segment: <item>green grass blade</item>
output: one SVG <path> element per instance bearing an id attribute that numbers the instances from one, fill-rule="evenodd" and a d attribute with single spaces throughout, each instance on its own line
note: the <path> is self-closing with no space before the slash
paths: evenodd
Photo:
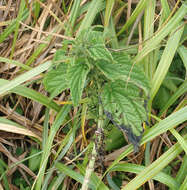
<path id="1" fill-rule="evenodd" d="M 174 29 L 178 26 L 179 26 L 179 24 L 186 14 L 187 12 L 187 5 L 183 4 L 178 10 L 175 14 L 166 25 L 160 28 L 159 31 L 157 31 L 153 37 L 147 41 L 147 45 L 145 46 L 144 47 L 140 53 L 134 58 L 134 62 L 138 62 L 142 60 L 147 54 L 155 49 L 159 46 L 161 41 Z M 176 29 L 179 30 L 179 28 Z M 175 31 L 173 32 L 178 32 L 176 31 Z"/>
<path id="2" fill-rule="evenodd" d="M 45 177 L 44 181 L 42 185 L 42 190 L 48 190 L 49 181 L 55 170 L 55 165 L 57 162 L 61 160 L 68 151 L 74 141 L 73 134 L 72 135 L 72 131 L 71 129 L 63 140 L 62 142 L 59 149 L 58 150 L 57 155 L 56 153 L 54 160 L 56 160 L 52 163 L 54 163 Z"/>
<path id="3" fill-rule="evenodd" d="M 56 168 L 60 171 L 69 176 L 75 180 L 81 183 L 83 183 L 84 177 L 84 176 L 78 173 L 71 169 L 70 168 L 70 167 L 64 165 L 64 164 L 57 162 L 56 164 Z M 95 189 L 93 184 L 90 184 L 90 188 L 93 189 Z"/>
<path id="4" fill-rule="evenodd" d="M 175 138 L 176 138 L 178 142 L 181 146 L 185 152 L 187 156 L 187 144 L 181 135 L 173 128 L 171 129 L 170 130 L 170 131 Z M 160 119 L 155 116 L 155 118 L 157 121 L 161 121 L 161 119 Z"/>
<path id="5" fill-rule="evenodd" d="M 168 40 L 165 48 L 160 61 L 153 78 L 152 83 L 151 93 L 150 97 L 152 101 L 153 99 L 161 85 L 167 73 L 173 58 L 177 49 L 181 36 L 183 32 L 184 27 L 183 27 L 176 31 L 177 28 L 175 28 L 174 32 L 176 33 L 172 34 L 171 35 Z"/>
<path id="6" fill-rule="evenodd" d="M 108 173 L 106 177 L 106 178 L 109 185 L 111 189 L 120 190 L 120 189 L 115 183 L 112 179 L 112 178 Z"/>
<path id="7" fill-rule="evenodd" d="M 187 156 L 187 142 L 185 142 L 184 138 L 174 129 L 170 129 L 170 131 L 175 138 L 176 138 L 178 142 L 181 146 L 185 152 Z"/>
<path id="8" fill-rule="evenodd" d="M 161 0 L 161 4 L 163 12 L 162 15 L 163 13 L 163 21 L 165 21 L 168 17 L 169 16 L 171 11 L 170 10 L 169 5 L 167 0 Z"/>
<path id="9" fill-rule="evenodd" d="M 187 79 L 186 82 L 185 80 L 183 84 L 182 82 L 182 84 L 177 90 L 171 97 L 167 102 L 163 108 L 161 110 L 159 114 L 160 117 L 174 102 L 182 95 L 186 93 L 187 89 Z"/>
<path id="10" fill-rule="evenodd" d="M 168 4 L 167 0 L 161 0 L 162 9 L 160 11 L 161 17 L 160 15 L 159 21 L 158 30 L 160 30 L 162 26 L 162 25 L 164 22 L 168 17 L 170 13 L 169 5 Z M 159 59 L 160 50 L 161 44 L 158 44 L 158 46 L 154 52 L 154 63 L 153 63 L 156 67 L 157 65 L 157 63 Z"/>
<path id="11" fill-rule="evenodd" d="M 186 189 L 187 185 L 187 175 L 184 181 L 180 187 L 180 189 L 178 190 L 186 190 L 187 188 Z"/>
<path id="12" fill-rule="evenodd" d="M 129 27 L 136 19 L 139 14 L 145 9 L 146 5 L 150 0 L 140 0 L 138 4 L 130 17 L 126 23 L 122 28 L 117 34 L 118 36 L 122 33 L 129 28 Z"/>
<path id="13" fill-rule="evenodd" d="M 65 174 L 61 173 L 62 174 L 59 174 L 54 183 L 49 185 L 51 185 L 51 188 L 47 190 L 52 190 L 59 189 L 59 187 L 62 183 L 65 177 Z"/>
<path id="14" fill-rule="evenodd" d="M 45 71 L 52 65 L 52 62 L 50 61 L 48 61 L 36 67 L 31 70 L 26 72 L 12 80 L 6 85 L 0 86 L 0 96 L 1 96 L 5 93 L 6 93 L 14 88 L 19 85 L 23 83 L 28 80 L 29 80 Z"/>
<path id="15" fill-rule="evenodd" d="M 47 142 L 43 151 L 42 157 L 41 160 L 40 171 L 39 169 L 38 177 L 36 183 L 36 190 L 40 190 L 41 188 L 42 183 L 44 175 L 45 170 L 48 162 L 48 159 L 50 155 L 50 153 L 52 146 L 53 141 L 57 131 L 62 124 L 65 118 L 69 112 L 71 107 L 70 105 L 66 105 L 64 106 L 63 106 L 57 115 L 57 116 L 51 128 Z"/>
<path id="16" fill-rule="evenodd" d="M 4 57 L 0 57 L 0 62 L 4 62 L 10 64 L 18 66 L 25 70 L 29 70 L 33 68 L 31 67 L 30 67 L 24 64 L 19 62 L 19 61 L 9 59 Z"/>
<path id="17" fill-rule="evenodd" d="M 138 174 L 144 171 L 146 168 L 145 166 L 133 164 L 127 163 L 123 163 L 125 164 L 118 164 L 110 170 L 110 172 L 115 171 L 120 171 L 134 173 Z M 153 179 L 162 183 L 168 186 L 169 187 L 173 190 L 174 190 L 178 189 L 180 185 L 179 184 L 176 180 L 169 175 L 168 175 L 163 172 L 159 172 L 158 174 L 153 177 Z"/>
<path id="18" fill-rule="evenodd" d="M 109 43 L 110 43 L 112 48 L 116 49 L 119 48 L 118 41 L 116 34 L 115 27 L 114 23 L 113 18 L 111 18 L 109 24 L 108 28 L 105 28 L 106 34 L 106 36 L 110 39 Z"/>
<path id="19" fill-rule="evenodd" d="M 7 167 L 5 163 L 0 159 L 0 174 L 2 174 L 4 174 L 3 176 L 2 179 L 2 180 L 5 190 L 10 190 L 8 179 L 6 174 L 3 173 L 5 172 L 3 171 L 5 171 L 3 166 L 6 166 L 6 170 L 7 168 Z"/>
<path id="20" fill-rule="evenodd" d="M 21 0 L 18 14 L 16 21 L 15 31 L 12 45 L 10 58 L 12 59 L 15 49 L 16 42 L 18 34 L 18 32 L 20 24 L 21 19 L 24 11 L 25 5 L 25 0 Z"/>
<path id="21" fill-rule="evenodd" d="M 9 91 L 9 93 L 14 93 L 24 97 L 26 97 L 39 103 L 46 106 L 47 107 L 54 110 L 58 112 L 59 111 L 61 107 L 49 98 L 42 94 L 32 89 L 28 88 L 24 86 L 18 85 L 20 86 L 17 86 Z M 8 81 L 3 79 L 0 79 L 0 86 L 7 85 L 11 82 Z"/>
<path id="22" fill-rule="evenodd" d="M 32 64 L 41 53 L 49 44 L 53 36 L 50 35 L 48 36 L 43 40 L 47 43 L 45 43 L 41 44 L 37 47 L 33 53 L 26 62 L 26 63 L 24 64 L 28 66 Z"/>
<path id="23" fill-rule="evenodd" d="M 187 120 L 187 107 L 183 107 L 185 108 L 182 108 L 176 112 L 173 113 L 167 117 L 163 120 L 162 120 L 157 124 L 153 127 L 145 131 L 142 141 L 144 141 L 145 140 L 146 142 L 167 131 L 168 130 L 169 130 L 183 122 Z"/>
<path id="24" fill-rule="evenodd" d="M 102 8 L 104 1 L 102 0 L 94 0 L 92 1 L 91 2 L 91 3 L 88 9 L 88 11 L 82 22 L 80 26 L 79 31 L 77 35 L 78 36 L 82 31 L 83 30 L 90 27 L 94 20 L 98 12 L 98 9 L 99 11 L 101 6 Z"/>
<path id="25" fill-rule="evenodd" d="M 84 178 L 84 176 L 83 175 L 78 173 L 66 166 L 58 162 L 56 164 L 56 168 L 60 171 L 64 173 L 72 178 L 77 181 L 81 183 L 82 185 Z M 96 190 L 97 188 L 98 182 L 99 182 L 99 178 L 94 174 L 92 174 L 91 180 L 89 182 L 89 188 L 93 190 Z M 108 190 L 107 186 L 103 183 L 101 183 L 101 185 L 98 189 L 99 190 L 100 190 L 100 187 L 102 186 L 102 190 Z M 79 169 L 83 170 L 80 168 L 79 168 Z"/>
<path id="26" fill-rule="evenodd" d="M 34 5 L 35 5 L 34 12 L 35 19 L 37 19 L 39 15 L 41 7 L 40 8 L 40 3 L 36 1 L 35 0 Z"/>
<path id="27" fill-rule="evenodd" d="M 181 45 L 177 50 L 183 62 L 184 66 L 186 70 L 186 77 L 187 75 L 187 50 L 185 46 Z"/>
<path id="28" fill-rule="evenodd" d="M 150 38 L 153 34 L 154 30 L 154 20 L 155 10 L 156 2 L 154 1 L 150 1 L 145 5 L 147 5 L 145 10 L 144 13 L 144 40 L 146 40 Z"/>
<path id="29" fill-rule="evenodd" d="M 144 40 L 146 40 L 150 38 L 153 35 L 154 31 L 154 19 L 155 13 L 156 1 L 149 1 L 147 4 L 146 8 L 144 12 Z M 154 63 L 155 63 L 154 59 L 153 52 L 150 52 L 145 58 L 143 61 L 144 63 L 146 76 L 151 80 L 153 76 L 156 65 L 155 67 Z M 146 41 L 145 44 L 146 46 Z"/>
<path id="30" fill-rule="evenodd" d="M 49 115 L 50 109 L 46 108 L 45 111 L 44 121 L 43 125 L 42 140 L 42 149 L 44 149 L 47 142 L 47 140 L 49 132 L 49 125 L 50 113 Z M 60 109 L 59 110 L 60 112 Z"/>
<path id="31" fill-rule="evenodd" d="M 75 0 L 73 4 L 69 19 L 67 25 L 68 23 L 68 26 L 66 30 L 65 35 L 72 36 L 72 34 L 75 22 L 78 16 L 78 14 L 80 10 L 80 6 L 81 0 Z"/>
<path id="32" fill-rule="evenodd" d="M 64 155 L 65 155 L 72 144 L 74 140 L 74 139 L 73 135 L 72 130 L 70 130 L 64 139 L 59 148 L 54 158 L 55 160 L 57 159 L 58 161 L 62 159 Z"/>
<path id="33" fill-rule="evenodd" d="M 0 123 L 2 123 L 12 125 L 20 128 L 24 128 L 25 130 L 25 127 L 18 124 L 17 123 L 3 117 L 0 117 Z"/>
<path id="34" fill-rule="evenodd" d="M 0 43 L 1 43 L 6 39 L 8 35 L 12 33 L 15 29 L 17 21 L 17 17 L 16 19 L 12 21 L 9 25 L 3 32 L 3 33 L 0 34 Z M 27 8 L 22 15 L 21 21 L 22 21 L 26 20 L 27 16 L 28 18 L 29 12 Z"/>
<path id="35" fill-rule="evenodd" d="M 114 0 L 108 0 L 106 3 L 105 15 L 104 22 L 104 27 L 108 27 L 110 19 L 112 15 L 112 12 L 115 2 Z"/>
<path id="36" fill-rule="evenodd" d="M 187 161 L 187 155 L 184 155 L 183 160 L 183 161 L 177 174 L 176 179 L 177 180 L 179 184 L 181 184 L 183 180 L 184 180 L 186 175 Z"/>
<path id="37" fill-rule="evenodd" d="M 174 145 L 166 152 L 150 165 L 144 169 L 141 173 L 128 183 L 123 189 L 124 190 L 134 190 L 138 188 L 146 182 L 151 179 L 156 175 L 166 166 L 182 152 L 182 149 L 179 143 L 177 143 Z M 187 142 L 187 135 L 185 135 L 185 139 Z"/>

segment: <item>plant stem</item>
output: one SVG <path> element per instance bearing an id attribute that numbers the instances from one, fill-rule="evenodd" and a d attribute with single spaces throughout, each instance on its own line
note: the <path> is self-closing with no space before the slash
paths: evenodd
<path id="1" fill-rule="evenodd" d="M 103 120 L 99 117 L 98 122 L 98 127 L 96 132 L 95 133 L 97 139 L 98 140 L 94 142 L 90 161 L 87 167 L 85 176 L 81 190 L 87 190 L 88 188 L 88 186 L 90 178 L 91 175 L 94 170 L 95 161 L 97 156 L 97 146 L 101 144 L 99 143 L 101 142 L 102 128 Z M 102 107 L 99 103 L 99 116 L 103 113 Z M 97 143 L 99 144 L 97 145 L 96 142 Z"/>
<path id="2" fill-rule="evenodd" d="M 97 154 L 95 146 L 95 142 L 93 146 L 92 155 L 90 161 L 87 167 L 85 176 L 81 190 L 87 190 L 88 188 L 88 186 L 91 174 L 94 170 L 95 159 L 96 159 Z"/>

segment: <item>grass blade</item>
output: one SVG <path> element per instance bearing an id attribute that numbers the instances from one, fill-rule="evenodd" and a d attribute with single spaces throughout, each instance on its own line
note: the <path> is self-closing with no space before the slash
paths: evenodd
<path id="1" fill-rule="evenodd" d="M 152 81 L 151 95 L 150 96 L 151 100 L 153 100 L 153 99 L 161 85 L 167 73 L 173 58 L 177 49 L 181 36 L 183 32 L 184 27 L 183 27 L 178 30 L 176 29 L 173 31 L 177 31 L 172 35 L 171 35 L 167 42 L 166 48 L 165 48 L 162 56 L 160 61 L 153 78 Z"/>
<path id="2" fill-rule="evenodd" d="M 187 144 L 182 136 L 174 129 L 170 129 L 170 131 L 175 138 L 176 138 L 178 142 L 181 146 L 185 152 L 187 156 Z"/>
<path id="3" fill-rule="evenodd" d="M 13 132 L 11 133 L 22 134 L 28 136 L 34 137 L 40 140 L 41 142 L 41 138 L 30 130 L 29 130 L 25 127 L 18 124 L 17 123 L 2 117 L 0 117 L 0 130 L 2 131 Z"/>
<path id="4" fill-rule="evenodd" d="M 145 46 L 144 47 L 140 53 L 134 58 L 134 62 L 139 62 L 150 52 L 157 48 L 162 40 L 175 28 L 177 27 L 186 14 L 187 12 L 187 5 L 183 4 L 178 10 L 175 14 L 165 26 L 161 27 L 161 29 L 159 29 L 151 39 L 147 41 L 147 45 Z M 176 32 L 175 30 L 174 32 Z"/>
<path id="5" fill-rule="evenodd" d="M 177 50 L 183 62 L 184 66 L 186 70 L 186 77 L 187 75 L 187 51 L 186 47 L 182 46 L 180 46 Z"/>
<path id="6" fill-rule="evenodd" d="M 3 160 L 0 159 L 0 174 L 4 174 L 3 177 L 2 176 L 2 181 L 4 185 L 5 190 L 10 190 L 8 179 L 6 174 L 3 173 L 5 172 L 4 167 L 7 169 L 9 167 L 7 166 L 6 165 L 3 161 Z"/>
<path id="7" fill-rule="evenodd" d="M 118 164 L 110 170 L 110 172 L 115 171 L 131 172 L 134 173 L 138 174 L 144 171 L 146 168 L 145 166 L 133 164 L 127 163 L 122 164 L 124 163 L 120 164 Z M 158 174 L 153 177 L 153 179 L 159 181 L 164 184 L 171 188 L 173 190 L 174 190 L 178 189 L 180 185 L 179 184 L 176 180 L 169 175 L 168 175 L 163 172 L 159 172 Z"/>
<path id="8" fill-rule="evenodd" d="M 112 12 L 115 2 L 114 0 L 108 0 L 106 3 L 105 17 L 104 22 L 104 27 L 108 27 L 110 19 L 111 15 L 112 17 Z"/>
<path id="9" fill-rule="evenodd" d="M 170 10 L 169 5 L 167 1 L 168 0 L 161 0 L 161 3 L 163 11 L 163 21 L 165 21 L 168 17 L 169 16 L 171 11 Z"/>
<path id="10" fill-rule="evenodd" d="M 187 86 L 187 80 L 182 83 L 182 84 L 177 90 L 171 97 L 167 102 L 163 108 L 161 110 L 159 114 L 160 117 L 174 102 L 182 95 L 186 92 Z"/>
<path id="11" fill-rule="evenodd" d="M 52 64 L 52 62 L 50 61 L 49 61 L 45 62 L 45 63 L 38 66 L 29 71 L 28 71 L 25 73 L 12 80 L 6 85 L 1 86 L 0 89 L 0 96 L 1 96 L 5 93 L 6 93 L 10 90 L 21 84 L 30 79 L 31 79 L 36 76 L 47 70 Z"/>
<path id="12" fill-rule="evenodd" d="M 90 5 L 88 9 L 88 11 L 82 22 L 80 26 L 79 31 L 77 35 L 78 36 L 81 32 L 83 30 L 90 27 L 93 22 L 93 21 L 95 18 L 95 17 L 100 9 L 100 6 L 101 8 L 104 2 L 103 0 L 93 0 Z"/>
<path id="13" fill-rule="evenodd" d="M 66 166 L 61 163 L 57 162 L 56 164 L 56 168 L 60 171 L 64 173 L 72 178 L 77 181 L 81 183 L 83 183 L 84 177 L 80 174 L 71 169 L 69 168 L 71 167 Z M 92 190 L 96 190 L 95 189 L 93 184 L 89 184 L 89 186 Z"/>
<path id="14" fill-rule="evenodd" d="M 14 93 L 24 97 L 26 97 L 39 103 L 46 106 L 47 107 L 54 110 L 58 112 L 59 111 L 61 107 L 52 100 L 46 96 L 32 89 L 28 88 L 24 86 L 18 85 L 20 86 L 17 86 L 9 91 L 8 93 Z M 0 79 L 0 86 L 3 85 L 1 86 L 5 85 L 8 85 L 10 82 L 6 80 Z"/>
<path id="15" fill-rule="evenodd" d="M 75 0 L 71 11 L 69 21 L 67 22 L 68 26 L 65 32 L 65 35 L 69 35 L 71 36 L 72 34 L 75 22 L 78 16 L 79 11 L 80 7 L 81 0 Z"/>
<path id="16" fill-rule="evenodd" d="M 9 59 L 4 57 L 0 57 L 0 62 L 4 62 L 10 64 L 20 67 L 25 70 L 29 70 L 33 68 L 31 67 L 19 62 L 19 61 Z"/>
<path id="17" fill-rule="evenodd" d="M 179 183 L 181 184 L 183 180 L 184 180 L 186 175 L 187 161 L 187 155 L 185 155 L 183 159 L 183 161 L 177 174 L 176 179 L 178 182 Z"/>
<path id="18" fill-rule="evenodd" d="M 154 20 L 155 12 L 156 2 L 154 1 L 149 1 L 147 4 L 146 8 L 144 12 L 144 40 L 150 39 L 154 32 Z M 152 79 L 154 73 L 155 67 L 156 67 L 154 63 L 155 63 L 154 59 L 153 52 L 150 52 L 145 58 L 143 62 L 144 62 L 146 76 L 150 79 Z M 145 44 L 146 46 L 146 41 Z"/>
<path id="19" fill-rule="evenodd" d="M 1 43 L 6 39 L 8 35 L 12 33 L 15 29 L 17 21 L 17 19 L 16 19 L 12 21 L 9 25 L 3 32 L 3 33 L 0 34 L 0 43 Z M 26 20 L 27 16 L 28 18 L 29 12 L 27 8 L 22 15 L 21 21 L 22 21 Z"/>
<path id="20" fill-rule="evenodd" d="M 65 118 L 69 112 L 71 107 L 70 105 L 64 105 L 61 109 L 56 118 L 51 128 L 47 142 L 43 151 L 42 157 L 41 160 L 41 164 L 36 184 L 36 190 L 40 190 L 41 188 L 42 183 L 44 175 L 45 170 L 48 162 L 48 160 L 50 153 L 53 141 L 57 131 L 62 124 Z M 35 182 L 33 185 L 34 186 Z"/>
<path id="21" fill-rule="evenodd" d="M 187 175 L 184 181 L 180 187 L 180 189 L 178 190 L 186 190 L 187 184 Z"/>
<path id="22" fill-rule="evenodd" d="M 6 124 L 2 123 L 0 123 L 0 131 L 4 131 L 13 133 L 18 134 L 26 135 L 27 136 L 31 136 L 36 138 L 40 140 L 41 142 L 41 138 L 35 134 L 31 131 L 30 130 L 15 126 L 15 125 Z"/>
<path id="23" fill-rule="evenodd" d="M 18 32 L 20 24 L 21 19 L 24 11 L 25 5 L 25 1 L 23 0 L 21 0 L 18 14 L 16 21 L 15 31 L 13 41 L 11 52 L 10 58 L 12 59 L 14 52 L 17 38 L 18 34 Z"/>
<path id="24" fill-rule="evenodd" d="M 117 34 L 118 36 L 122 33 L 127 29 L 128 29 L 130 25 L 134 22 L 139 14 L 144 10 L 146 5 L 150 0 L 140 0 L 138 4 L 130 17 L 126 23 L 122 28 Z"/>
<path id="25" fill-rule="evenodd" d="M 166 166 L 182 152 L 182 149 L 179 143 L 177 143 L 174 145 L 166 152 L 150 165 L 144 169 L 141 173 L 128 183 L 123 189 L 124 190 L 134 190 L 136 189 L 146 182 L 154 177 L 160 171 Z M 185 135 L 185 139 L 187 142 L 187 135 Z"/>

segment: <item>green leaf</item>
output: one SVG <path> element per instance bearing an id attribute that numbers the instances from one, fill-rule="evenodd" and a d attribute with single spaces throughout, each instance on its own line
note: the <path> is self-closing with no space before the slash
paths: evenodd
<path id="1" fill-rule="evenodd" d="M 101 60 L 105 60 L 111 62 L 113 61 L 113 58 L 111 54 L 104 45 L 96 45 L 98 44 L 94 45 L 88 49 L 88 52 L 91 58 L 95 60 L 95 61 L 103 59 Z"/>
<path id="2" fill-rule="evenodd" d="M 115 149 L 122 148 L 120 147 L 124 146 L 125 142 L 124 137 L 121 131 L 116 127 L 111 126 L 112 127 L 112 130 L 107 131 L 106 129 L 105 136 L 105 150 L 107 151 L 111 151 Z M 109 125 L 107 126 L 107 130 L 110 126 L 110 125 L 113 125 L 111 124 Z"/>
<path id="3" fill-rule="evenodd" d="M 99 31 L 94 31 L 91 27 L 87 29 L 84 29 L 81 33 L 76 39 L 77 43 L 83 43 L 85 45 L 92 45 L 97 44 L 104 45 L 105 43 L 103 36 L 103 33 Z"/>
<path id="4" fill-rule="evenodd" d="M 29 156 L 33 156 L 35 157 L 30 158 L 28 163 L 29 167 L 33 172 L 39 169 L 40 166 L 41 156 L 39 155 L 34 156 L 36 154 L 40 152 L 40 150 L 33 147 L 32 146 Z"/>
<path id="5" fill-rule="evenodd" d="M 149 93 L 149 84 L 148 80 L 145 75 L 143 71 L 137 65 L 133 65 L 129 57 L 126 53 L 122 52 L 113 52 L 112 55 L 115 62 L 116 63 L 109 62 L 102 60 L 101 60 L 97 62 L 96 63 L 97 68 L 109 79 L 113 81 L 116 80 L 123 80 L 127 83 L 132 83 L 134 84 L 145 91 L 147 96 Z"/>
<path id="6" fill-rule="evenodd" d="M 53 69 L 46 74 L 43 81 L 45 88 L 50 94 L 51 92 L 51 97 L 54 97 L 61 93 L 64 90 L 68 88 L 67 75 L 67 64 L 63 63 L 62 63 L 55 69 Z"/>
<path id="7" fill-rule="evenodd" d="M 68 70 L 68 77 L 70 89 L 72 100 L 75 106 L 77 106 L 81 98 L 82 94 L 82 93 L 86 79 L 86 77 L 89 71 L 89 69 L 84 60 L 80 59 L 77 59 L 75 65 L 70 66 L 70 68 Z"/>
<path id="8" fill-rule="evenodd" d="M 146 121 L 147 117 L 146 111 L 144 107 L 144 103 L 143 99 L 139 97 L 139 89 L 135 86 L 130 84 L 126 87 L 124 82 L 122 81 L 114 81 L 116 82 L 111 82 L 106 84 L 103 89 L 101 96 L 102 102 L 104 106 L 104 112 L 105 114 L 113 123 L 115 125 L 121 130 L 127 134 L 129 140 L 134 146 L 135 151 L 137 151 L 139 142 L 140 141 L 143 130 L 142 125 L 141 127 L 142 122 Z"/>
<path id="9" fill-rule="evenodd" d="M 90 57 L 96 61 L 102 59 L 108 61 L 113 61 L 112 55 L 111 54 L 105 46 L 105 43 L 103 33 L 98 31 L 93 31 L 93 29 L 91 28 L 81 31 L 83 32 L 77 37 L 75 46 L 74 47 L 74 48 L 77 53 L 79 57 L 80 55 L 80 53 L 86 56 L 86 57 Z"/>
<path id="10" fill-rule="evenodd" d="M 57 50 L 53 59 L 53 62 L 54 64 L 59 63 L 63 63 L 69 59 L 70 59 L 70 58 L 66 56 L 66 51 L 62 49 L 58 49 L 60 50 Z M 67 43 L 66 45 L 69 43 L 71 43 L 70 40 L 65 41 L 63 42 L 64 44 Z"/>

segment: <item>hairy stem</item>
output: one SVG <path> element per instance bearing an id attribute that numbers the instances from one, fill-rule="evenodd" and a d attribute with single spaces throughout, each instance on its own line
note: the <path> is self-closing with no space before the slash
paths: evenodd
<path id="1" fill-rule="evenodd" d="M 93 171 L 94 173 L 94 168 L 95 162 L 97 155 L 97 147 L 98 145 L 96 144 L 100 144 L 101 140 L 102 130 L 103 120 L 99 118 L 98 123 L 98 127 L 95 133 L 95 135 L 97 139 L 94 143 L 91 155 L 91 158 L 86 170 L 86 172 L 83 183 L 81 190 L 87 190 L 88 188 L 89 183 L 91 174 L 92 174 Z M 99 115 L 102 115 L 103 112 L 102 107 L 103 106 L 99 105 Z"/>

